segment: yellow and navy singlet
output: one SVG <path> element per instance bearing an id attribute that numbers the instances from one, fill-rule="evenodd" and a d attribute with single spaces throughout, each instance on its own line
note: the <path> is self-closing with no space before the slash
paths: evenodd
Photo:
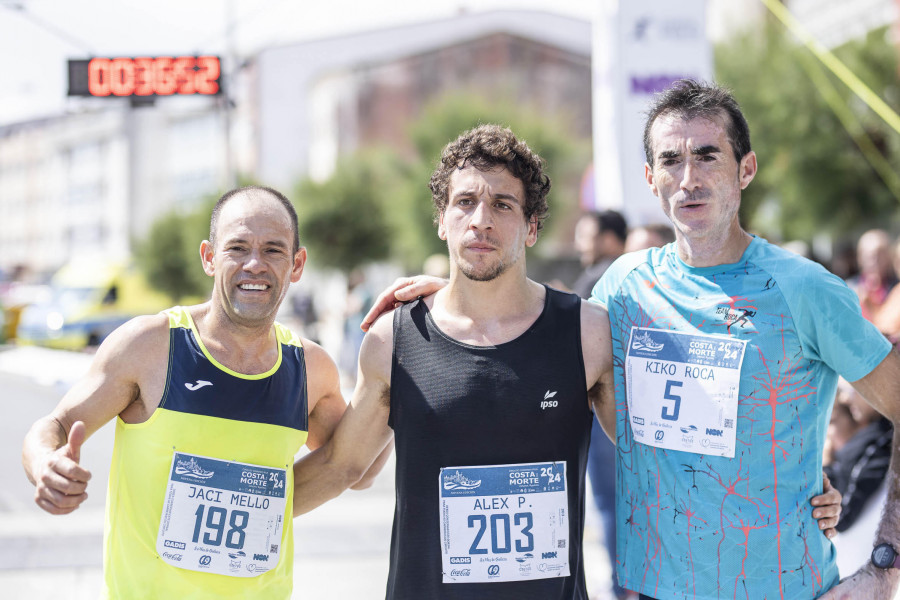
<path id="1" fill-rule="evenodd" d="M 186 307 L 176 307 L 165 311 L 169 319 L 170 333 L 167 379 L 160 405 L 146 422 L 131 425 L 117 418 L 105 523 L 104 565 L 106 598 L 290 598 L 293 580 L 292 498 L 293 494 L 292 460 L 308 436 L 307 384 L 303 347 L 298 337 L 276 322 L 279 357 L 271 370 L 254 376 L 237 373 L 218 363 L 206 350 Z M 269 519 L 269 537 L 260 542 L 247 524 L 257 523 L 262 514 Z"/>

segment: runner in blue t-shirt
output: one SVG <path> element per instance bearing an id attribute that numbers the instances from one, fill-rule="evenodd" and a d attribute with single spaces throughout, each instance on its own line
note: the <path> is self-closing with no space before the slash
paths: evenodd
<path id="1" fill-rule="evenodd" d="M 683 80 L 661 94 L 651 108 L 645 130 L 646 180 L 675 227 L 677 241 L 663 248 L 629 254 L 616 261 L 593 290 L 593 300 L 607 307 L 612 325 L 616 379 L 618 577 L 623 586 L 657 599 L 782 598 L 891 598 L 900 576 L 893 559 L 900 546 L 896 474 L 900 464 L 894 456 L 886 514 L 877 535 L 880 569 L 871 563 L 839 586 L 833 546 L 818 533 L 808 500 L 821 484 L 823 445 L 839 374 L 851 381 L 869 402 L 897 425 L 900 420 L 900 358 L 875 328 L 862 318 L 857 298 L 840 280 L 817 265 L 744 232 L 738 218 L 742 190 L 751 182 L 758 168 L 747 125 L 732 95 L 720 88 Z"/>

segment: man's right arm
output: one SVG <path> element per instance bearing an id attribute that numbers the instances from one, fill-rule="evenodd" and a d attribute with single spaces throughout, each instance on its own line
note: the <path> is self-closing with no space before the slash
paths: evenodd
<path id="1" fill-rule="evenodd" d="M 99 349 L 86 374 L 70 390 L 51 413 L 35 422 L 23 441 L 22 463 L 28 478 L 35 486 L 35 501 L 42 509 L 53 514 L 66 514 L 75 510 L 87 497 L 86 488 L 91 473 L 80 465 L 80 448 L 83 441 L 111 419 L 121 413 L 140 397 L 138 382 L 141 371 L 152 365 L 152 348 L 162 340 L 160 332 L 167 330 L 165 315 L 136 318 L 113 332 Z"/>
<path id="2" fill-rule="evenodd" d="M 392 358 L 392 320 L 389 316 L 376 321 L 364 338 L 359 357 L 359 376 L 351 401 L 330 440 L 321 447 L 297 461 L 294 466 L 294 487 L 293 516 L 302 514 L 337 496 L 349 487 L 366 487 L 356 485 L 369 473 L 377 472 L 389 453 L 393 433 L 388 424 L 391 362 Z"/>

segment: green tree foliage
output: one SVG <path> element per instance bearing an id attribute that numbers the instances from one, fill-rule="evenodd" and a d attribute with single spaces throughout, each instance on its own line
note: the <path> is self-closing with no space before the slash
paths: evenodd
<path id="1" fill-rule="evenodd" d="M 489 99 L 475 92 L 442 97 L 426 106 L 421 116 L 411 123 L 408 134 L 412 144 L 412 154 L 400 149 L 368 149 L 340 161 L 333 175 L 322 184 L 306 179 L 298 185 L 295 198 L 300 220 L 301 242 L 309 247 L 312 263 L 348 270 L 371 261 L 390 258 L 398 261 L 412 272 L 420 272 L 425 258 L 434 253 L 446 253 L 446 245 L 437 237 L 432 199 L 428 184 L 443 147 L 464 131 L 483 123 L 495 123 L 509 127 L 547 162 L 547 170 L 553 182 L 551 194 L 551 217 L 542 236 L 553 236 L 555 223 L 566 221 L 561 216 L 577 212 L 580 175 L 590 160 L 589 140 L 576 141 L 564 115 L 551 117 L 509 100 Z"/>
<path id="2" fill-rule="evenodd" d="M 203 271 L 199 255 L 199 243 L 208 237 L 209 229 L 209 216 L 218 196 L 206 198 L 197 209 L 187 212 L 173 210 L 164 214 L 151 225 L 148 235 L 136 245 L 135 254 L 137 263 L 153 287 L 169 295 L 177 302 L 188 297 L 198 296 L 205 297 L 209 295 L 212 281 Z"/>
<path id="3" fill-rule="evenodd" d="M 386 150 L 360 153 L 340 160 L 333 175 L 327 180 L 319 183 L 307 178 L 297 186 L 293 201 L 297 209 L 301 244 L 307 247 L 310 259 L 316 267 L 332 267 L 348 271 L 365 263 L 387 258 L 390 251 L 391 231 L 385 219 L 385 209 L 397 167 L 394 154 Z"/>
<path id="4" fill-rule="evenodd" d="M 827 232 L 838 235 L 876 225 L 882 226 L 899 212 L 897 199 L 861 151 L 857 142 L 865 133 L 897 172 L 899 136 L 820 64 L 808 49 L 798 44 L 780 24 L 768 22 L 761 28 L 736 37 L 715 48 L 717 80 L 734 90 L 750 125 L 753 145 L 759 160 L 759 174 L 743 195 L 742 218 L 749 226 L 767 229 L 760 233 L 786 239 L 811 239 L 816 233 Z M 900 108 L 896 53 L 882 28 L 837 49 L 835 55 L 895 110 Z M 854 123 L 849 132 L 822 94 L 830 89 L 848 109 Z"/>

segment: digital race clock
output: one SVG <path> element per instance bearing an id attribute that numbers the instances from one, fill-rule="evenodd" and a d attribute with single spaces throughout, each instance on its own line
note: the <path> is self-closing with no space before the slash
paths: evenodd
<path id="1" fill-rule="evenodd" d="M 119 97 L 134 97 L 185 95 L 215 95 L 221 92 L 221 73 L 219 56 L 180 56 L 176 57 L 119 57 L 113 58 L 97 57 L 86 60 L 68 60 L 68 96 Z"/>

